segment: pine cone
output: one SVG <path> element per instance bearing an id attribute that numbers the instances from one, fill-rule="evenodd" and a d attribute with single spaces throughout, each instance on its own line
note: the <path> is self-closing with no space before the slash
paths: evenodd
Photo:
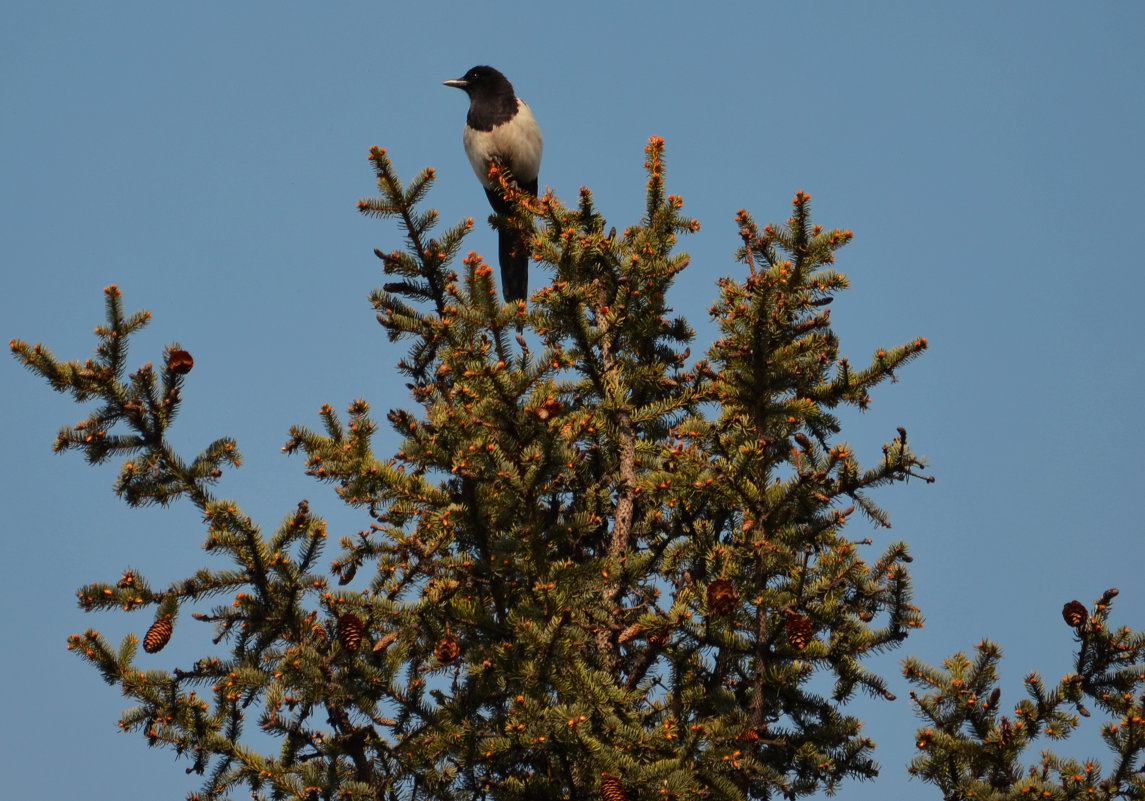
<path id="1" fill-rule="evenodd" d="M 358 566 L 356 562 L 350 562 L 344 565 L 338 565 L 336 562 L 334 572 L 339 574 L 338 584 L 342 586 L 350 583 L 354 578 L 356 574 Z"/>
<path id="2" fill-rule="evenodd" d="M 795 650 L 803 650 L 811 639 L 813 632 L 811 622 L 807 617 L 789 609 L 786 613 L 785 628 L 788 641 Z"/>
<path id="3" fill-rule="evenodd" d="M 563 406 L 557 399 L 550 397 L 538 406 L 532 409 L 535 416 L 542 421 L 546 421 L 558 414 L 562 411 Z"/>
<path id="4" fill-rule="evenodd" d="M 627 796 L 622 782 L 618 776 L 605 772 L 602 773 L 601 790 L 602 801 L 627 801 Z"/>
<path id="5" fill-rule="evenodd" d="M 328 642 L 328 635 L 325 627 L 323 623 L 319 621 L 314 621 L 311 626 L 311 637 L 319 644 L 324 644 Z"/>
<path id="6" fill-rule="evenodd" d="M 1013 727 L 1007 716 L 1002 715 L 1000 724 L 998 740 L 1000 745 L 1006 746 L 1012 741 L 1013 735 Z"/>
<path id="7" fill-rule="evenodd" d="M 761 739 L 761 735 L 758 729 L 751 727 L 743 729 L 736 739 L 745 743 L 752 744 L 757 742 Z"/>
<path id="8" fill-rule="evenodd" d="M 434 650 L 434 654 L 437 659 L 444 664 L 453 661 L 460 654 L 460 647 L 456 639 L 449 635 L 445 635 L 437 644 Z"/>
<path id="9" fill-rule="evenodd" d="M 735 611 L 739 599 L 731 582 L 721 577 L 708 585 L 706 593 L 708 606 L 712 613 L 718 616 L 727 616 Z"/>
<path id="10" fill-rule="evenodd" d="M 351 651 L 356 651 L 360 645 L 364 630 L 364 625 L 360 618 L 351 613 L 343 613 L 337 620 L 336 629 L 338 639 L 344 649 Z"/>
<path id="11" fill-rule="evenodd" d="M 151 626 L 143 638 L 143 647 L 146 653 L 155 653 L 161 650 L 169 641 L 173 632 L 173 624 L 170 617 L 165 616 L 156 620 Z"/>
<path id="12" fill-rule="evenodd" d="M 296 528 L 302 527 L 306 522 L 307 517 L 309 513 L 309 506 L 308 502 L 305 498 L 297 504 L 297 509 L 296 514 L 292 522 L 292 526 Z"/>
<path id="13" fill-rule="evenodd" d="M 168 369 L 177 374 L 184 375 L 190 372 L 193 367 L 194 361 L 190 353 L 184 350 L 174 350 L 169 353 L 167 364 Z"/>
<path id="14" fill-rule="evenodd" d="M 384 650 L 399 638 L 397 632 L 389 632 L 375 642 L 372 650 L 376 652 Z"/>
<path id="15" fill-rule="evenodd" d="M 644 632 L 644 627 L 639 623 L 634 623 L 622 631 L 618 637 L 618 643 L 624 643 L 638 636 Z"/>
<path id="16" fill-rule="evenodd" d="M 1075 629 L 1079 629 L 1085 626 L 1088 620 L 1088 611 L 1085 606 L 1075 599 L 1063 605 L 1062 615 L 1066 623 Z"/>

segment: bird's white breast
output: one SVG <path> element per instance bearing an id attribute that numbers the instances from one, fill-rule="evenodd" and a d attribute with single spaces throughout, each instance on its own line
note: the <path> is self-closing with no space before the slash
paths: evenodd
<path id="1" fill-rule="evenodd" d="M 493 188 L 488 176 L 489 162 L 495 157 L 507 164 L 513 175 L 518 181 L 527 182 L 537 178 L 543 149 L 543 139 L 539 126 L 526 103 L 518 98 L 518 113 L 510 122 L 495 126 L 489 131 L 476 131 L 467 127 L 464 134 L 464 146 L 474 171 L 484 188 Z"/>

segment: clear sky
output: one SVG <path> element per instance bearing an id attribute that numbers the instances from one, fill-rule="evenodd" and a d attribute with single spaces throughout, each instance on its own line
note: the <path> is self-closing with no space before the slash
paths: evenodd
<path id="1" fill-rule="evenodd" d="M 1145 156 L 1145 5 L 1136 2 L 786 3 L 292 3 L 7 3 L 0 32 L 0 314 L 5 336 L 45 342 L 64 358 L 89 356 L 107 284 L 118 283 L 129 309 L 147 307 L 155 316 L 132 361 L 158 360 L 162 345 L 177 339 L 196 357 L 175 438 L 190 455 L 219 435 L 237 436 L 246 463 L 220 487 L 271 529 L 305 496 L 340 535 L 364 525 L 279 451 L 291 422 L 317 426 L 318 406 L 366 397 L 378 411 L 410 403 L 392 366 L 403 350 L 387 343 L 365 298 L 384 279 L 372 249 L 401 246 L 395 228 L 357 214 L 356 199 L 375 193 L 367 148 L 385 146 L 405 178 L 426 164 L 439 171 L 431 201 L 447 223 L 470 215 L 480 222 L 468 246 L 493 255 L 487 205 L 460 147 L 466 97 L 440 83 L 481 62 L 500 67 L 535 111 L 546 138 L 540 181 L 569 201 L 586 184 L 617 228 L 639 218 L 644 181 L 641 148 L 651 134 L 667 139 L 667 184 L 704 228 L 681 244 L 694 256 L 671 301 L 698 326 L 697 353 L 713 338 L 706 314 L 718 276 L 737 272 L 735 210 L 746 206 L 760 222 L 786 219 L 795 190 L 810 191 L 817 222 L 856 231 L 837 264 L 854 285 L 832 308 L 843 351 L 861 364 L 878 347 L 926 335 L 932 349 L 876 395 L 870 413 L 848 417 L 848 438 L 869 461 L 903 424 L 939 481 L 895 487 L 878 496 L 896 524 L 892 532 L 856 529 L 855 537 L 904 538 L 913 549 L 917 596 L 928 625 L 882 664 L 899 701 L 860 704 L 885 773 L 878 782 L 845 786 L 843 799 L 938 798 L 937 790 L 905 778 L 916 726 L 896 660 L 910 652 L 934 662 L 987 636 L 1004 645 L 1003 706 L 1018 700 L 1022 675 L 1037 668 L 1053 681 L 1068 670 L 1072 636 L 1059 615 L 1063 602 L 1122 588 L 1113 622 L 1144 628 L 1143 535 L 1142 323 Z M 159 586 L 204 564 L 203 529 L 192 507 L 129 511 L 109 491 L 115 470 L 49 452 L 57 428 L 84 415 L 12 361 L 0 369 L 4 440 L 0 485 L 5 533 L 0 707 L 8 724 L 0 761 L 6 798 L 180 798 L 198 785 L 172 757 L 114 729 L 124 700 L 65 650 L 65 636 L 93 625 L 112 638 L 146 630 L 150 615 L 83 616 L 74 601 L 76 587 L 137 568 Z M 196 653 L 174 643 L 151 663 L 167 667 Z M 1090 740 L 1076 754 L 1103 754 Z"/>

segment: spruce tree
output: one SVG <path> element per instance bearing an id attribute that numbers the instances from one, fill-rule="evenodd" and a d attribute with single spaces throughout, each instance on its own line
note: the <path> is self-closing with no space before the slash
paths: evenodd
<path id="1" fill-rule="evenodd" d="M 243 790 L 265 799 L 792 799 L 877 775 L 873 746 L 844 704 L 858 691 L 891 699 L 885 678 L 865 667 L 866 657 L 897 647 L 923 619 L 911 600 L 910 556 L 904 543 L 854 538 L 855 518 L 890 527 L 871 490 L 928 475 L 901 427 L 865 467 L 841 435 L 840 409 L 868 407 L 873 389 L 926 349 L 925 338 L 878 350 L 867 365 L 851 365 L 830 325 L 830 305 L 849 282 L 832 265 L 852 233 L 813 224 L 808 194 L 796 193 L 787 222 L 760 227 L 745 210 L 737 213 L 739 278 L 721 278 L 711 313 L 720 337 L 693 363 L 693 330 L 667 306 L 667 291 L 689 260 L 676 241 L 699 227 L 664 188 L 663 141 L 646 146 L 647 199 L 641 220 L 618 233 L 599 214 L 587 189 L 568 207 L 551 194 L 524 196 L 496 164 L 490 170 L 514 213 L 497 224 L 515 227 L 551 279 L 527 303 L 500 304 L 490 265 L 461 249 L 472 219 L 435 234 L 437 214 L 420 208 L 434 180 L 429 168 L 405 185 L 382 149 L 370 150 L 380 195 L 358 203 L 361 213 L 398 222 L 406 247 L 377 254 L 390 281 L 369 296 L 389 339 L 409 343 L 397 368 L 407 381 L 412 405 L 382 415 L 401 443 L 392 455 L 375 452 L 382 423 L 360 399 L 341 414 L 324 405 L 317 430 L 295 425 L 283 449 L 360 513 L 363 524 L 328 555 L 327 527 L 303 499 L 269 532 L 216 489 L 241 459 L 234 439 L 220 438 L 188 461 L 167 438 L 195 361 L 175 342 L 153 363 L 129 372 L 127 342 L 151 317 L 125 313 L 121 291 L 110 285 L 94 360 L 61 362 L 44 346 L 12 341 L 13 353 L 54 388 L 94 405 L 83 422 L 60 430 L 56 450 L 80 450 L 92 464 L 122 458 L 114 490 L 131 506 L 187 500 L 201 511 L 215 565 L 159 588 L 134 569 L 78 590 L 83 610 L 152 609 L 140 656 L 136 635 L 115 646 L 93 629 L 69 638 L 69 647 L 135 702 L 119 725 L 188 758 L 203 782 L 190 799 L 226 798 Z M 951 766 L 992 753 L 985 740 L 957 740 L 972 706 L 948 707 L 952 681 L 966 681 L 961 660 L 946 673 L 909 660 L 906 674 L 944 693 L 917 699 L 941 733 L 913 769 L 955 799 L 966 781 L 1015 769 L 999 757 L 958 774 Z M 1060 721 L 1056 708 L 1087 693 L 1132 685 L 1114 651 L 1126 643 L 1139 655 L 1139 635 L 1095 644 L 1077 682 L 1065 684 L 1027 719 Z M 213 626 L 212 643 L 194 663 L 167 671 L 147 666 L 173 637 L 195 637 L 184 616 Z M 1122 730 L 1121 779 L 1130 774 L 1142 743 Z M 277 754 L 260 753 L 249 734 L 260 731 L 279 742 Z M 980 668 L 975 693 L 992 681 Z"/>

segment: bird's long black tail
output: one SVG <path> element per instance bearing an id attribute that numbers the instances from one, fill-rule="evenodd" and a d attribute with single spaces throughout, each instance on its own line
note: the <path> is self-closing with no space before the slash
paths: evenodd
<path id="1" fill-rule="evenodd" d="M 498 230 L 499 259 L 502 294 L 506 302 L 513 302 L 517 300 L 528 300 L 528 273 L 529 251 L 527 244 L 522 237 L 511 231 Z M 502 196 L 494 190 L 486 189 L 486 193 L 491 206 L 498 215 L 507 216 L 511 214 L 512 209 Z M 521 188 L 535 196 L 538 188 L 538 180 L 521 184 Z"/>
<path id="2" fill-rule="evenodd" d="M 502 294 L 507 303 L 528 299 L 528 255 L 524 241 L 514 232 L 502 230 L 498 232 Z"/>

